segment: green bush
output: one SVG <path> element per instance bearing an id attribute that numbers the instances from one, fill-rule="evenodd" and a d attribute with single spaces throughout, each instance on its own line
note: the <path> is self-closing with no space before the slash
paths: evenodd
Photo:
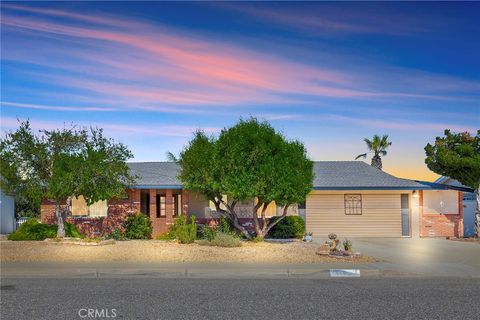
<path id="1" fill-rule="evenodd" d="M 124 232 L 122 232 L 120 228 L 115 228 L 115 230 L 111 233 L 106 236 L 106 239 L 112 239 L 120 241 L 125 240 L 127 239 Z"/>
<path id="2" fill-rule="evenodd" d="M 215 246 L 222 247 L 237 247 L 241 246 L 241 242 L 238 237 L 230 233 L 217 232 L 215 236 L 211 241 L 205 240 L 200 242 L 201 245 Z"/>
<path id="3" fill-rule="evenodd" d="M 211 240 L 215 239 L 217 231 L 209 226 L 210 225 L 203 225 L 201 229 L 201 233 L 202 239 L 204 239 L 208 241 L 213 241 Z"/>
<path id="4" fill-rule="evenodd" d="M 58 225 L 53 225 L 43 224 L 39 223 L 37 219 L 32 218 L 28 220 L 20 225 L 19 229 L 9 235 L 7 239 L 17 241 L 40 240 L 44 240 L 47 238 L 55 238 L 57 234 Z M 83 236 L 74 224 L 68 223 L 64 223 L 65 231 L 65 236 L 75 238 L 83 238 Z"/>
<path id="5" fill-rule="evenodd" d="M 152 227 L 151 222 L 149 217 L 142 213 L 138 213 L 128 217 L 124 223 L 125 233 L 126 238 L 131 239 L 150 239 L 152 235 Z"/>
<path id="6" fill-rule="evenodd" d="M 216 230 L 219 232 L 221 232 L 229 234 L 233 234 L 235 229 L 231 220 L 223 216 L 221 216 Z"/>
<path id="7" fill-rule="evenodd" d="M 70 223 L 66 222 L 67 223 L 64 223 L 65 232 L 65 236 L 67 237 L 76 238 L 81 238 L 85 237 L 83 235 L 78 229 L 75 224 Z M 57 231 L 57 226 L 55 224 L 55 235 Z"/>
<path id="8" fill-rule="evenodd" d="M 167 232 L 166 233 L 160 234 L 156 237 L 156 240 L 165 240 L 163 241 L 173 240 L 175 239 L 175 235 L 171 234 L 173 233 Z"/>
<path id="9" fill-rule="evenodd" d="M 305 223 L 302 217 L 296 216 L 286 216 L 277 224 L 269 231 L 269 238 L 280 239 L 302 238 L 305 233 Z M 281 217 L 274 217 L 272 219 L 278 219 Z"/>
<path id="10" fill-rule="evenodd" d="M 201 225 L 197 234 L 197 238 L 206 240 L 211 242 L 215 237 L 218 232 L 224 233 L 226 234 L 237 235 L 233 226 L 232 222 L 228 219 L 222 216 L 219 220 L 215 220 L 216 222 L 216 226 L 210 226 L 209 224 Z M 214 222 L 213 220 L 210 222 Z"/>
<path id="11" fill-rule="evenodd" d="M 173 236 L 181 243 L 186 244 L 192 243 L 196 240 L 197 232 L 197 227 L 195 221 L 195 216 L 191 216 L 190 222 L 187 221 L 187 217 L 183 215 L 177 218 L 172 226 L 170 227 L 169 232 Z"/>

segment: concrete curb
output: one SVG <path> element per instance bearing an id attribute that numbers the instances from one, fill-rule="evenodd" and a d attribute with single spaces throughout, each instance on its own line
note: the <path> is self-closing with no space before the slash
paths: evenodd
<path id="1" fill-rule="evenodd" d="M 332 278 L 330 274 L 330 269 L 300 269 L 280 268 L 276 269 L 255 271 L 247 270 L 206 269 L 186 268 L 180 268 L 176 270 L 140 269 L 103 269 L 91 268 L 93 269 L 54 270 L 56 269 L 42 270 L 2 270 L 1 278 L 100 278 L 140 278 L 199 279 L 342 279 L 343 277 Z M 392 272 L 387 270 L 373 269 L 360 269 L 360 278 L 404 278 L 421 277 L 421 275 L 408 273 Z"/>

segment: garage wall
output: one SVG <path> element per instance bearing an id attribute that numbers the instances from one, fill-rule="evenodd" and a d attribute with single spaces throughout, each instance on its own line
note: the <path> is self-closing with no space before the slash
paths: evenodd
<path id="1" fill-rule="evenodd" d="M 408 191 L 354 191 L 314 191 L 307 196 L 306 209 L 306 227 L 308 232 L 313 232 L 315 238 L 325 238 L 330 233 L 335 233 L 341 237 L 401 237 L 401 193 L 411 193 Z M 362 215 L 345 215 L 344 194 L 362 194 Z"/>
<path id="2" fill-rule="evenodd" d="M 10 233 L 14 231 L 16 222 L 15 219 L 15 208 L 14 197 L 6 194 L 0 188 L 0 234 L 5 234 Z"/>
<path id="3" fill-rule="evenodd" d="M 429 190 L 427 191 L 420 191 L 421 216 L 420 235 L 422 237 L 463 237 L 463 196 L 462 192 L 451 190 Z"/>

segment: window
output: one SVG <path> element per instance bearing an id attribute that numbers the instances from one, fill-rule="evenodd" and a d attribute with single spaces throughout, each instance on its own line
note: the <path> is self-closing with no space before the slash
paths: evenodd
<path id="1" fill-rule="evenodd" d="M 74 197 L 72 199 L 72 216 L 79 216 L 102 217 L 106 217 L 108 212 L 108 206 L 106 200 L 102 201 L 98 201 L 89 206 L 87 204 L 83 196 L 79 196 L 78 198 Z"/>
<path id="2" fill-rule="evenodd" d="M 178 216 L 181 215 L 182 211 L 182 201 L 181 194 L 173 194 L 174 208 L 174 216 Z"/>
<path id="3" fill-rule="evenodd" d="M 156 207 L 157 212 L 156 213 L 157 218 L 166 216 L 166 198 L 165 194 L 157 194 L 156 197 L 157 206 Z"/>
<path id="4" fill-rule="evenodd" d="M 345 210 L 345 215 L 362 215 L 362 196 L 358 194 L 345 194 L 344 196 Z"/>

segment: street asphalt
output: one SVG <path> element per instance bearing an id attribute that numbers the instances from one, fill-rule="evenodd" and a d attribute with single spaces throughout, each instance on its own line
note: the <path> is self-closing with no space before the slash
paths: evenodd
<path id="1" fill-rule="evenodd" d="M 227 279 L 150 279 L 146 278 L 74 279 L 9 279 L 1 280 L 1 320 L 45 319 L 251 319 L 478 319 L 480 312 L 478 301 L 480 294 L 480 279 L 359 279 Z"/>

